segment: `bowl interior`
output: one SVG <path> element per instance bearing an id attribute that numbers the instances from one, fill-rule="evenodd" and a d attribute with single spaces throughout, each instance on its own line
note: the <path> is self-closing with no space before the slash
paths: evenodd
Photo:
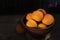
<path id="1" fill-rule="evenodd" d="M 29 28 L 26 26 L 27 19 L 26 21 L 26 15 L 24 15 L 22 19 L 22 23 L 25 27 Z M 47 28 L 45 29 L 49 29 L 51 27 L 53 27 L 51 26 L 55 23 L 50 24 L 52 25 L 47 25 Z M 30 28 L 33 29 L 41 30 L 43 29 L 37 28 Z M 42 22 L 38 22 L 36 23 L 40 23 Z M 43 30 L 45 30 L 44 28 Z"/>
<path id="2" fill-rule="evenodd" d="M 30 28 L 26 26 L 26 21 L 27 23 L 26 16 L 27 15 L 24 15 L 21 21 L 22 21 L 22 23 L 25 28 L 31 32 L 36 33 L 43 33 L 49 30 L 49 28 L 50 30 L 53 25 L 52 23 L 52 25 L 48 25 L 46 29 L 34 28 Z"/>

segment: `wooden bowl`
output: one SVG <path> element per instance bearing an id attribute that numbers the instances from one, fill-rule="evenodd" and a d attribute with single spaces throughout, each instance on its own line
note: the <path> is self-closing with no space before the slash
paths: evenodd
<path id="1" fill-rule="evenodd" d="M 47 26 L 47 28 L 45 29 L 34 28 L 30 28 L 26 26 L 26 20 L 27 22 L 26 17 L 26 15 L 24 15 L 21 20 L 22 26 L 30 32 L 34 34 L 38 34 L 39 35 L 47 33 L 51 30 L 52 30 L 54 23 L 51 25 Z"/>

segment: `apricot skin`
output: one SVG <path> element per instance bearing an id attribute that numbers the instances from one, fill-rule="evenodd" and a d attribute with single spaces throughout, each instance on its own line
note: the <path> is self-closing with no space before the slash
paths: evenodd
<path id="1" fill-rule="evenodd" d="M 43 13 L 39 11 L 34 11 L 32 14 L 32 19 L 38 22 L 40 22 L 43 18 Z"/>
<path id="2" fill-rule="evenodd" d="M 38 11 L 41 11 L 45 16 L 46 12 L 44 9 L 43 9 L 38 9 Z"/>
<path id="3" fill-rule="evenodd" d="M 33 20 L 29 20 L 26 22 L 26 26 L 30 28 L 31 26 L 31 28 L 36 27 L 37 27 L 37 23 Z"/>
<path id="4" fill-rule="evenodd" d="M 30 20 L 31 18 L 32 13 L 28 13 L 26 17 L 27 20 Z"/>
<path id="5" fill-rule="evenodd" d="M 50 25 L 54 22 L 54 18 L 51 14 L 47 14 L 44 16 L 44 20 L 43 18 L 42 23 L 47 24 L 45 25 Z"/>
<path id="6" fill-rule="evenodd" d="M 41 23 L 39 25 L 38 23 L 38 28 L 42 29 L 46 29 L 47 27 L 45 24 Z"/>

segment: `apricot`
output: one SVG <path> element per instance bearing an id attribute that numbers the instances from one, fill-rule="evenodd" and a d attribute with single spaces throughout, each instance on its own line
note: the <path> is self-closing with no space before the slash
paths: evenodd
<path id="1" fill-rule="evenodd" d="M 39 25 L 38 23 L 38 28 L 42 29 L 46 29 L 47 27 L 45 24 L 41 23 Z"/>
<path id="2" fill-rule="evenodd" d="M 47 12 L 43 9 L 37 9 L 40 11 L 45 15 L 46 13 Z"/>
<path id="3" fill-rule="evenodd" d="M 54 22 L 54 18 L 53 15 L 49 14 L 47 14 L 44 16 L 44 20 L 43 18 L 42 23 L 47 24 L 45 25 L 50 25 Z"/>
<path id="4" fill-rule="evenodd" d="M 43 18 L 43 13 L 37 10 L 38 11 L 34 11 L 32 14 L 32 19 L 38 22 L 40 22 Z"/>
<path id="5" fill-rule="evenodd" d="M 29 20 L 26 22 L 26 26 L 32 28 L 33 27 L 37 27 L 37 23 L 33 20 Z"/>
<path id="6" fill-rule="evenodd" d="M 24 29 L 23 29 L 21 24 L 17 24 L 16 27 L 16 31 L 19 33 L 23 33 L 24 31 Z"/>
<path id="7" fill-rule="evenodd" d="M 30 20 L 31 19 L 31 15 L 33 14 L 29 13 L 28 13 L 26 17 L 27 20 Z"/>

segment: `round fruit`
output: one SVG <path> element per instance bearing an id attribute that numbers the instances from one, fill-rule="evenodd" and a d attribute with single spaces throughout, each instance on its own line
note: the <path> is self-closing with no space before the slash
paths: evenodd
<path id="1" fill-rule="evenodd" d="M 54 18 L 51 14 L 47 14 L 44 16 L 44 20 L 43 18 L 42 23 L 47 24 L 45 25 L 50 25 L 54 22 Z"/>
<path id="2" fill-rule="evenodd" d="M 38 11 L 34 11 L 32 14 L 32 19 L 33 19 L 38 22 L 40 22 L 43 18 L 43 13 L 37 10 Z"/>
<path id="3" fill-rule="evenodd" d="M 44 16 L 46 13 L 47 12 L 43 9 L 37 9 L 42 12 L 43 12 Z"/>
<path id="4" fill-rule="evenodd" d="M 33 20 L 28 20 L 26 24 L 26 26 L 32 28 L 33 27 L 37 27 L 37 23 Z"/>
<path id="5" fill-rule="evenodd" d="M 38 23 L 38 28 L 42 29 L 46 29 L 47 27 L 45 24 L 41 23 L 39 25 Z"/>
<path id="6" fill-rule="evenodd" d="M 21 24 L 17 24 L 16 27 L 16 31 L 19 33 L 23 33 L 24 31 L 24 29 L 23 29 Z"/>
<path id="7" fill-rule="evenodd" d="M 26 17 L 27 20 L 30 20 L 31 19 L 31 15 L 33 14 L 29 13 L 28 13 Z"/>

